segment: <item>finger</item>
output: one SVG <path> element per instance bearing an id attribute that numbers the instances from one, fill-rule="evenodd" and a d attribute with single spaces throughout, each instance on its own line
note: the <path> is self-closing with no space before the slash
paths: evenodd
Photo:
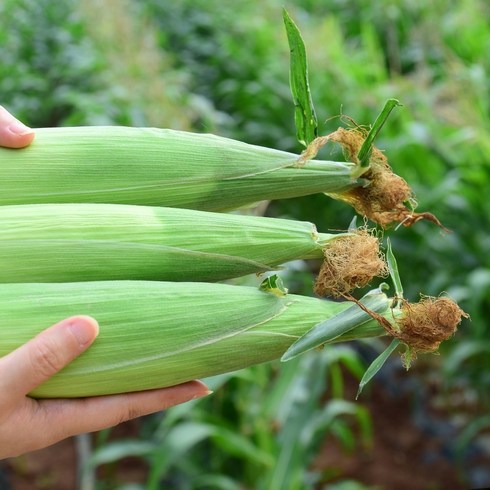
<path id="1" fill-rule="evenodd" d="M 28 342 L 0 360 L 0 392 L 9 393 L 9 399 L 14 400 L 23 397 L 59 371 L 89 347 L 98 334 L 99 328 L 97 323 L 93 318 L 86 316 L 75 316 L 67 319 L 45 330 Z"/>
<path id="2" fill-rule="evenodd" d="M 103 396 L 81 399 L 43 400 L 38 402 L 44 413 L 43 419 L 49 427 L 57 427 L 57 433 L 53 433 L 53 437 L 58 441 L 64 438 L 80 433 L 97 431 L 114 426 L 131 419 L 160 411 L 181 403 L 206 396 L 212 393 L 204 383 L 196 380 L 167 388 L 132 393 Z"/>
<path id="3" fill-rule="evenodd" d="M 33 140 L 35 135 L 34 130 L 26 126 L 9 113 L 4 107 L 0 106 L 0 146 L 12 148 L 22 148 L 29 145 Z"/>

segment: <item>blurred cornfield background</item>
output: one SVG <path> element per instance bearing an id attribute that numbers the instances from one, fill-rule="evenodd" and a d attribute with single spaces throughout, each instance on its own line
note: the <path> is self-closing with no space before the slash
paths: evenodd
<path id="1" fill-rule="evenodd" d="M 308 52 L 313 95 L 323 135 L 339 127 L 345 114 L 360 124 L 371 124 L 387 98 L 396 97 L 403 104 L 385 125 L 377 142 L 398 174 L 414 186 L 420 210 L 433 212 L 452 233 L 446 234 L 429 223 L 385 232 L 392 240 L 407 298 L 415 301 L 420 293 L 436 295 L 446 290 L 471 316 L 437 356 L 421 356 L 407 374 L 396 359 L 389 363 L 356 403 L 353 396 L 366 365 L 384 348 L 381 340 L 331 347 L 286 364 L 271 363 L 209 380 L 215 392 L 208 400 L 192 402 L 130 424 L 128 428 L 104 431 L 77 445 L 70 483 L 61 479 L 57 461 L 34 472 L 36 454 L 6 462 L 5 468 L 14 488 L 153 489 L 293 490 L 314 489 L 458 489 L 490 486 L 490 204 L 490 3 L 485 0 L 257 0 L 173 0 L 0 0 L 0 103 L 31 126 L 96 125 L 154 126 L 220 134 L 251 143 L 298 152 L 288 77 L 289 53 L 280 10 L 284 4 L 301 29 Z M 321 195 L 270 203 L 267 215 L 313 221 L 321 231 L 346 229 L 352 218 L 352 210 Z M 283 273 L 289 290 L 309 295 L 316 264 L 293 263 Z M 339 156 L 332 147 L 325 154 Z"/>

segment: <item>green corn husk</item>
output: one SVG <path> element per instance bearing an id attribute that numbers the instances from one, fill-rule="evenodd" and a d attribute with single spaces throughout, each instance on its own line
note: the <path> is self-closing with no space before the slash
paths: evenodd
<path id="1" fill-rule="evenodd" d="M 2 226 L 0 237 L 0 282 L 67 282 L 126 279 L 180 281 L 217 281 L 249 274 L 269 271 L 286 262 L 297 259 L 322 258 L 330 241 L 349 234 L 318 234 L 312 223 L 281 219 L 207 212 L 182 209 L 124 205 L 94 204 L 48 204 L 36 205 L 0 206 L 0 222 Z"/>
<path id="2" fill-rule="evenodd" d="M 44 328 L 68 316 L 80 314 L 91 315 L 99 321 L 100 333 L 94 344 L 82 355 L 31 394 L 36 397 L 80 397 L 141 390 L 174 385 L 189 380 L 236 370 L 281 357 L 291 344 L 317 324 L 352 306 L 349 302 L 335 302 L 293 295 L 278 296 L 255 288 L 205 283 L 173 283 L 145 281 L 107 281 L 97 282 L 51 284 L 0 284 L 0 357 L 26 342 Z M 367 315 L 360 325 L 339 340 L 383 335 L 385 331 Z M 390 300 L 380 293 L 380 301 L 386 303 L 386 314 L 390 314 Z"/>
<path id="3" fill-rule="evenodd" d="M 14 204 L 87 202 L 179 207 L 215 211 L 232 210 L 264 200 L 294 197 L 317 193 L 339 193 L 366 183 L 353 174 L 358 167 L 354 164 L 325 161 L 309 161 L 298 165 L 299 155 L 252 145 L 208 134 L 190 133 L 165 129 L 113 127 L 36 128 L 36 137 L 32 145 L 22 150 L 0 148 L 0 205 Z"/>

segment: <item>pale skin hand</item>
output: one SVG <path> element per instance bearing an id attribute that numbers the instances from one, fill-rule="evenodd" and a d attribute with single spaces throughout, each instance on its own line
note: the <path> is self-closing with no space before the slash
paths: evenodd
<path id="1" fill-rule="evenodd" d="M 29 145 L 33 141 L 35 134 L 33 130 L 29 128 L 19 121 L 4 108 L 5 107 L 0 106 L 0 146 L 12 148 L 22 148 Z"/>
<path id="2" fill-rule="evenodd" d="M 0 359 L 0 459 L 17 456 L 26 452 L 43 448 L 76 434 L 104 429 L 134 418 L 162 410 L 181 403 L 204 396 L 210 393 L 206 385 L 198 381 L 193 381 L 173 387 L 126 394 L 77 399 L 36 400 L 27 396 L 31 391 L 58 372 L 88 348 L 97 337 L 100 329 L 95 319 L 87 316 L 75 316 L 64 320 L 45 330 L 24 345 Z M 21 124 L 0 105 L 0 146 L 19 148 L 29 145 L 34 138 L 34 132 Z"/>

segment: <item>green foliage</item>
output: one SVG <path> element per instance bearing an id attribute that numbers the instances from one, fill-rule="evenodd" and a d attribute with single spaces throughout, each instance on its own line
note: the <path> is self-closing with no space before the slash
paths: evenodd
<path id="1" fill-rule="evenodd" d="M 140 1 L 159 28 L 161 47 L 174 54 L 176 65 L 190 75 L 189 89 L 205 98 L 221 116 L 218 120 L 215 131 L 240 140 L 287 150 L 298 150 L 294 129 L 294 111 L 288 84 L 288 48 L 281 17 L 281 3 L 276 1 L 254 2 L 243 0 L 232 2 L 222 2 L 202 0 L 173 2 L 161 2 L 157 0 Z M 209 131 L 214 128 L 204 125 L 197 125 L 197 131 Z"/>
<path id="2" fill-rule="evenodd" d="M 118 117 L 118 124 L 161 127 L 168 127 L 175 129 L 189 130 L 193 120 L 213 121 L 214 113 L 208 109 L 204 103 L 188 91 L 186 73 L 175 69 L 170 55 L 158 47 L 158 33 L 151 20 L 142 15 L 141 8 L 132 0 L 85 0 L 77 4 L 86 28 L 87 36 L 91 39 L 99 56 L 105 61 L 101 74 L 108 89 L 121 113 Z"/>
<path id="3" fill-rule="evenodd" d="M 339 371 L 342 366 L 359 379 L 364 369 L 353 351 L 347 347 L 326 348 L 321 352 L 303 356 L 284 365 L 256 366 L 248 370 L 220 376 L 207 380 L 214 393 L 210 398 L 175 407 L 165 415 L 156 415 L 148 418 L 141 440 L 118 441 L 101 445 L 94 453 L 90 463 L 92 467 L 115 462 L 122 456 L 144 457 L 149 467 L 149 476 L 145 488 L 151 490 L 162 488 L 177 488 L 185 490 L 222 488 L 227 489 L 252 488 L 258 490 L 310 490 L 324 477 L 310 468 L 318 449 L 327 435 L 338 438 L 347 452 L 369 447 L 371 439 L 371 423 L 369 414 L 363 406 L 343 399 L 343 381 Z M 331 400 L 324 402 L 325 389 L 330 389 Z"/>
<path id="4" fill-rule="evenodd" d="M 87 125 L 117 125 L 169 126 L 175 129 L 190 129 L 192 118 L 213 120 L 214 115 L 201 101 L 184 97 L 185 79 L 174 71 L 164 52 L 160 51 L 153 39 L 157 34 L 145 25 L 145 19 L 131 8 L 127 0 L 105 2 L 65 0 L 6 0 L 0 4 L 0 83 L 1 103 L 27 124 L 36 127 Z"/>
<path id="5" fill-rule="evenodd" d="M 64 123 L 83 122 L 96 109 L 102 110 L 93 96 L 101 87 L 101 80 L 94 74 L 102 67 L 90 40 L 85 34 L 83 24 L 75 9 L 76 4 L 75 0 L 64 0 L 57 2 L 46 0 L 6 0 L 0 4 L 0 91 L 3 103 L 19 117 L 34 126 L 56 126 Z"/>

